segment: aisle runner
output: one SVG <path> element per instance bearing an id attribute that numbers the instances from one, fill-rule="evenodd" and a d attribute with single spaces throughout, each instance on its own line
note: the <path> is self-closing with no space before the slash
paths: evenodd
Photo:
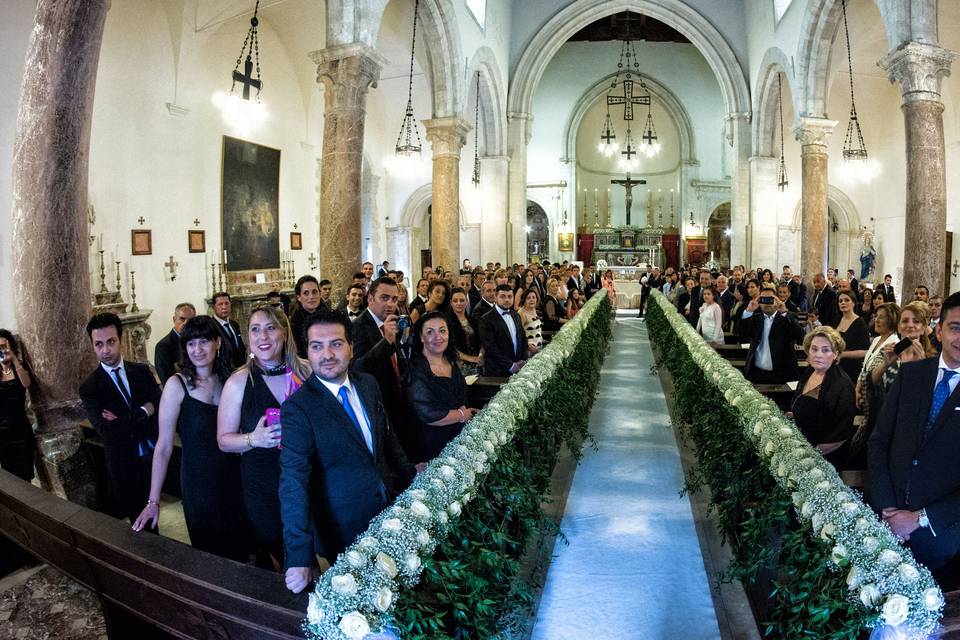
<path id="1" fill-rule="evenodd" d="M 590 417 L 590 430 L 598 442 L 599 451 L 585 448 L 584 457 L 574 476 L 561 526 L 570 546 L 557 541 L 532 636 L 533 640 L 640 639 L 718 639 L 720 635 L 688 498 L 677 497 L 684 480 L 679 456 L 659 378 L 649 373 L 653 358 L 645 328 L 639 320 L 619 318 L 601 376 L 600 391 Z"/>

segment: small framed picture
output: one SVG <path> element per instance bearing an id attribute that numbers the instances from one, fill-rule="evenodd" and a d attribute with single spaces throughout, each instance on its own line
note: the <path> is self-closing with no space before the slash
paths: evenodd
<path id="1" fill-rule="evenodd" d="M 131 242 L 132 246 L 131 251 L 132 255 L 152 255 L 152 230 L 131 230 Z"/>
<path id="2" fill-rule="evenodd" d="M 302 250 L 302 232 L 294 231 L 296 232 L 290 232 L 290 246 L 291 250 Z"/>
<path id="3" fill-rule="evenodd" d="M 188 249 L 189 253 L 205 253 L 205 230 L 188 230 Z"/>

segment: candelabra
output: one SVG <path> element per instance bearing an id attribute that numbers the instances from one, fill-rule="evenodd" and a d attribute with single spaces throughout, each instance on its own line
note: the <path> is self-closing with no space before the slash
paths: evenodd
<path id="1" fill-rule="evenodd" d="M 218 291 L 224 291 L 224 281 L 225 277 L 224 273 L 226 270 L 226 263 L 220 263 L 219 268 L 219 278 L 218 282 L 219 284 Z"/>
<path id="2" fill-rule="evenodd" d="M 105 273 L 104 254 L 104 250 L 98 250 L 99 256 L 100 286 L 100 293 L 107 293 L 108 290 L 105 284 Z"/>
<path id="3" fill-rule="evenodd" d="M 135 271 L 130 271 L 131 306 L 130 310 L 132 314 L 133 313 L 139 312 L 139 308 L 136 302 L 135 285 Z"/>
<path id="4" fill-rule="evenodd" d="M 210 267 L 211 271 L 211 288 L 215 294 L 217 291 L 216 263 L 211 263 Z"/>
<path id="5" fill-rule="evenodd" d="M 119 293 L 121 290 L 121 282 L 120 269 L 121 261 L 115 261 L 116 269 L 116 291 Z"/>

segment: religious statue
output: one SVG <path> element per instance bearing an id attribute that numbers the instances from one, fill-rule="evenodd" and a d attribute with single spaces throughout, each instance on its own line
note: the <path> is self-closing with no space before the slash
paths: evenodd
<path id="1" fill-rule="evenodd" d="M 860 258 L 861 267 L 860 280 L 870 282 L 875 272 L 876 250 L 873 244 L 873 233 L 869 231 L 865 231 L 862 237 L 863 241 L 863 246 Z"/>
<path id="2" fill-rule="evenodd" d="M 625 209 L 626 215 L 626 226 L 631 226 L 631 214 L 633 198 L 632 193 L 632 188 L 637 185 L 646 184 L 646 180 L 632 180 L 630 173 L 628 170 L 625 180 L 611 180 L 611 184 L 617 184 L 623 186 L 626 191 Z"/>

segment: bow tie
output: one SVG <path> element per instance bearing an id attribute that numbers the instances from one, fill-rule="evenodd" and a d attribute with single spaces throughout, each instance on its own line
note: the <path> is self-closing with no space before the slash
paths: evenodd
<path id="1" fill-rule="evenodd" d="M 359 316 L 361 312 L 358 312 L 348 311 L 348 316 L 351 317 L 355 317 Z"/>
<path id="2" fill-rule="evenodd" d="M 509 310 L 505 311 L 501 310 L 501 312 L 500 312 L 502 316 L 506 317 L 511 315 Z"/>

